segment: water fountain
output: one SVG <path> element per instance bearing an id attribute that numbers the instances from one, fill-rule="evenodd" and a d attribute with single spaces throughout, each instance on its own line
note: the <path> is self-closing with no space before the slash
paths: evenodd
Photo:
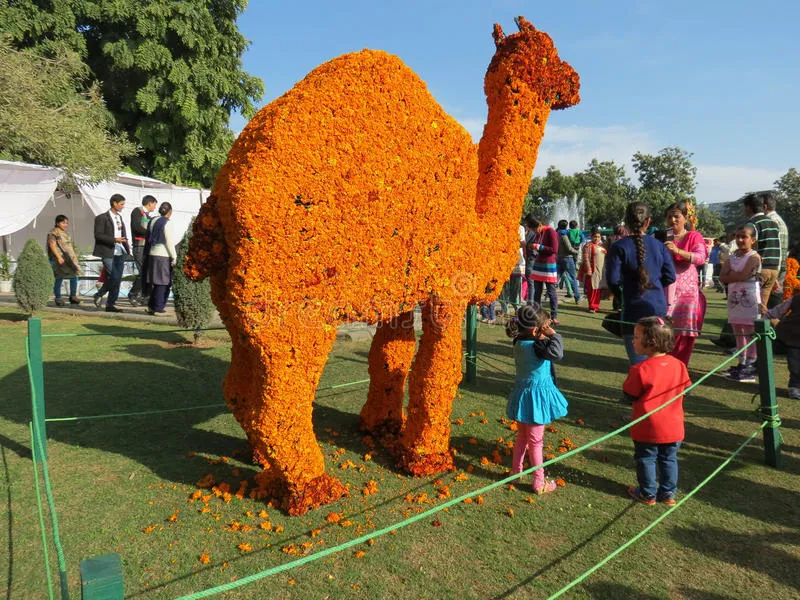
<path id="1" fill-rule="evenodd" d="M 575 193 L 570 197 L 565 196 L 556 200 L 550 205 L 548 219 L 549 224 L 555 227 L 560 219 L 568 221 L 576 220 L 581 228 L 586 227 L 585 218 L 585 201 L 578 198 Z"/>

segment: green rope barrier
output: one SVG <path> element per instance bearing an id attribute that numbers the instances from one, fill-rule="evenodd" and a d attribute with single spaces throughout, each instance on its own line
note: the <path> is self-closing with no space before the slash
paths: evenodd
<path id="1" fill-rule="evenodd" d="M 153 415 L 194 410 L 225 407 L 225 403 L 217 403 L 206 405 L 158 410 L 131 412 L 81 416 L 53 418 L 46 418 L 44 422 L 66 422 L 84 420 L 93 420 L 109 418 Z"/>
<path id="2" fill-rule="evenodd" d="M 604 558 L 577 578 L 552 595 L 546 600 L 554 600 L 587 578 L 593 573 L 627 548 L 633 544 L 659 523 L 688 500 L 711 480 L 739 454 L 761 431 L 765 427 L 766 423 L 765 421 L 746 441 L 739 446 L 735 452 L 724 461 L 708 476 L 697 486 L 690 491 L 679 501 L 632 538 Z"/>
<path id="3" fill-rule="evenodd" d="M 129 336 L 140 336 L 144 334 L 150 335 L 155 334 L 180 333 L 192 333 L 195 331 L 215 331 L 226 330 L 225 326 L 217 328 L 211 328 L 195 330 L 193 329 L 181 329 L 149 331 L 145 330 L 110 332 L 78 333 L 44 334 L 42 334 L 42 338 L 55 338 L 78 337 L 111 336 L 118 336 L 122 337 Z"/>
<path id="4" fill-rule="evenodd" d="M 115 413 L 95 415 L 66 417 L 46 418 L 44 422 L 72 422 L 82 420 L 93 420 L 111 418 L 152 415 L 215 408 L 223 408 L 227 405 L 223 403 L 216 403 L 205 405 L 178 408 L 122 413 Z M 318 391 L 333 389 L 337 389 L 365 383 L 371 381 L 368 379 L 361 380 L 318 388 Z"/>
<path id="5" fill-rule="evenodd" d="M 36 463 L 37 455 L 34 442 L 33 423 L 29 422 L 30 437 L 32 457 L 32 464 L 34 472 L 35 489 L 36 495 L 39 524 L 42 538 L 44 565 L 49 596 L 50 600 L 54 598 L 50 571 L 48 547 L 41 499 L 38 468 Z"/>
<path id="6" fill-rule="evenodd" d="M 57 514 L 49 476 L 49 470 L 41 433 L 38 429 L 38 411 L 35 400 L 31 404 L 33 413 L 32 426 L 35 447 L 42 466 L 42 475 L 53 531 L 53 540 L 58 560 L 61 591 L 62 600 L 69 600 L 66 570 L 66 562 L 60 537 Z M 26 360 L 32 396 L 35 396 L 35 390 L 32 370 L 29 357 L 29 341 L 26 336 Z"/>
<path id="7" fill-rule="evenodd" d="M 748 344 L 690 386 L 657 408 L 613 431 L 583 445 L 566 452 L 537 466 L 533 467 L 452 499 L 393 525 L 366 534 L 344 543 L 245 577 L 225 584 L 180 597 L 175 600 L 194 600 L 211 596 L 231 590 L 342 551 L 367 541 L 397 530 L 434 515 L 444 509 L 494 489 L 508 484 L 535 471 L 548 467 L 617 435 L 665 408 L 724 366 L 757 340 L 753 339 Z"/>

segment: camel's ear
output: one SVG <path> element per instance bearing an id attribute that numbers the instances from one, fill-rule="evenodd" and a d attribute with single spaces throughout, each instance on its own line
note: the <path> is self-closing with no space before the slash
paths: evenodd
<path id="1" fill-rule="evenodd" d="M 517 26 L 520 31 L 536 31 L 532 24 L 526 20 L 523 16 L 519 16 L 514 19 Z"/>
<path id="2" fill-rule="evenodd" d="M 500 45 L 505 36 L 500 25 L 495 23 L 492 35 L 496 46 L 498 49 Z"/>

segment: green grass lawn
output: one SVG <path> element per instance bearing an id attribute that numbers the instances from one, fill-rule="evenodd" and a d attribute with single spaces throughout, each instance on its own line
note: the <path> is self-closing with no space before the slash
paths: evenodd
<path id="1" fill-rule="evenodd" d="M 237 579 L 392 525 L 444 502 L 438 495 L 454 497 L 502 479 L 510 465 L 507 444 L 515 434 L 500 422 L 513 378 L 512 348 L 501 327 L 479 326 L 479 381 L 462 385 L 453 408 L 452 444 L 457 450 L 458 471 L 423 480 L 399 472 L 379 444 L 374 448 L 356 429 L 367 385 L 320 390 L 315 406 L 315 427 L 330 471 L 351 487 L 349 498 L 294 519 L 249 497 L 190 501 L 199 481 L 209 473 L 236 492 L 242 481 L 251 481 L 256 468 L 241 459 L 248 454 L 244 435 L 224 406 L 151 416 L 48 423 L 49 463 L 73 598 L 80 598 L 79 560 L 113 551 L 122 555 L 126 598 L 173 598 Z M 483 502 L 461 503 L 386 536 L 221 595 L 225 598 L 546 598 L 640 531 L 667 509 L 632 504 L 624 489 L 635 482 L 630 438 L 623 434 L 553 467 L 548 476 L 563 478 L 567 485 L 548 496 L 533 498 L 529 475 L 511 489 L 504 487 L 482 494 Z M 800 594 L 800 451 L 798 444 L 799 403 L 786 400 L 786 358 L 776 357 L 777 389 L 783 425 L 783 468 L 767 468 L 760 436 L 714 480 L 633 546 L 567 594 L 568 598 L 659 599 L 797 598 Z M 158 334 L 168 326 L 43 314 L 44 333 L 125 333 L 129 334 L 44 340 L 46 416 L 59 417 L 130 412 L 223 403 L 221 384 L 231 352 L 224 332 L 211 332 L 200 347 L 186 346 L 182 334 Z M 28 379 L 24 358 L 25 321 L 20 313 L 0 308 L 0 440 L 2 455 L 0 478 L 0 585 L 7 598 L 46 598 L 41 542 L 38 526 L 28 428 L 30 417 Z M 620 426 L 630 409 L 619 402 L 628 364 L 621 342 L 600 329 L 599 320 L 566 305 L 560 316 L 567 354 L 557 369 L 560 387 L 570 402 L 570 413 L 545 439 L 555 453 L 564 437 L 579 446 Z M 686 441 L 680 453 L 680 489 L 689 491 L 729 455 L 759 426 L 755 384 L 738 384 L 714 376 L 686 398 Z M 366 378 L 368 343 L 336 343 L 320 388 Z M 695 380 L 725 358 L 706 338 L 699 339 L 690 372 Z M 725 313 L 720 295 L 710 292 L 707 331 L 718 332 Z M 503 464 L 485 463 L 497 449 Z M 57 588 L 55 553 L 51 550 L 51 570 Z M 325 519 L 332 512 L 342 517 L 337 524 Z M 363 494 L 370 481 L 377 492 Z"/>

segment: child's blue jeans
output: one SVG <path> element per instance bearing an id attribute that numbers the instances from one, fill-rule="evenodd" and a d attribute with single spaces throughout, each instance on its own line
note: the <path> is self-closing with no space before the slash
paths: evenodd
<path id="1" fill-rule="evenodd" d="M 654 444 L 634 441 L 635 451 L 634 456 L 636 463 L 637 478 L 640 492 L 643 497 L 661 499 L 674 497 L 677 488 L 678 476 L 677 452 L 682 442 L 677 442 L 665 444 Z M 658 484 L 656 477 L 658 471 Z"/>

